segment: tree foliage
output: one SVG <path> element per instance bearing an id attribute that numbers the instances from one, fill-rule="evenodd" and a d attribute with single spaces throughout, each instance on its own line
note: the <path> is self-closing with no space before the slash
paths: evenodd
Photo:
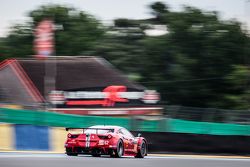
<path id="1" fill-rule="evenodd" d="M 103 42 L 101 48 L 107 48 L 96 53 L 99 55 L 103 55 L 119 68 L 129 74 L 136 74 L 136 80 L 150 88 L 157 89 L 161 94 L 163 101 L 169 104 L 203 107 L 212 107 L 236 109 L 249 108 L 249 101 L 247 97 L 248 89 L 248 79 L 238 79 L 237 75 L 248 76 L 249 49 L 249 38 L 239 22 L 231 20 L 225 21 L 219 19 L 217 12 L 205 12 L 193 7 L 185 6 L 182 11 L 178 12 L 171 11 L 163 3 L 157 2 L 151 5 L 153 17 L 145 20 L 137 20 L 138 25 L 137 28 L 143 30 L 141 25 L 146 24 L 159 24 L 167 26 L 168 34 L 155 37 L 144 35 L 139 37 L 133 34 L 135 26 L 132 29 L 125 25 L 124 27 L 129 33 L 121 37 L 117 34 L 107 38 L 110 42 Z M 240 85 L 244 87 L 236 88 Z M 235 76 L 230 79 L 229 76 Z M 133 25 L 136 25 L 134 20 Z M 120 30 L 119 32 L 125 32 Z"/>
<path id="2" fill-rule="evenodd" d="M 103 29 L 101 23 L 92 16 L 82 11 L 69 7 L 57 5 L 48 5 L 46 6 L 42 6 L 34 10 L 29 13 L 29 17 L 32 18 L 30 22 L 23 25 L 14 25 L 11 29 L 10 33 L 4 41 L 8 51 L 5 55 L 7 57 L 23 57 L 34 54 L 33 49 L 33 30 L 37 24 L 39 22 L 43 19 L 48 18 L 53 20 L 56 26 L 55 35 L 56 51 L 56 55 L 80 55 L 92 50 L 97 40 L 101 38 L 103 34 Z"/>
<path id="3" fill-rule="evenodd" d="M 39 21 L 45 18 L 52 18 L 56 25 L 60 25 L 64 29 L 58 29 L 55 34 L 56 50 L 56 55 L 92 55 L 104 57 L 130 77 L 149 88 L 158 90 L 161 94 L 163 102 L 169 104 L 203 107 L 228 108 L 233 109 L 247 109 L 250 107 L 249 88 L 250 81 L 249 74 L 250 42 L 249 35 L 242 27 L 241 23 L 234 20 L 220 20 L 217 12 L 207 12 L 193 7 L 185 6 L 182 11 L 171 11 L 169 7 L 161 2 L 156 2 L 150 5 L 150 10 L 152 14 L 151 18 L 140 20 L 135 20 L 124 18 L 114 20 L 114 25 L 109 27 L 105 27 L 92 16 L 82 11 L 69 7 L 54 5 L 43 6 L 30 12 L 31 22 L 13 26 L 8 36 L 0 39 L 0 48 L 4 57 L 23 57 L 33 54 L 32 47 L 33 36 L 32 31 Z M 159 36 L 150 36 L 145 33 L 145 29 L 149 29 L 159 24 L 167 27 L 167 34 Z"/>

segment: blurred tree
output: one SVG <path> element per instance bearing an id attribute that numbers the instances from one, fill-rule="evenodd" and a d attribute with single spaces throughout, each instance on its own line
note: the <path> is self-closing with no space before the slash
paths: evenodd
<path id="1" fill-rule="evenodd" d="M 134 20 L 124 19 L 126 18 L 122 18 L 114 20 L 114 23 L 115 27 L 123 27 L 121 28 L 128 27 L 138 27 L 138 22 Z"/>
<path id="2" fill-rule="evenodd" d="M 63 29 L 56 31 L 55 35 L 56 49 L 56 55 L 81 55 L 90 50 L 94 47 L 96 40 L 102 37 L 103 31 L 102 26 L 95 18 L 88 14 L 82 11 L 79 11 L 73 8 L 63 6 L 55 5 L 49 6 L 43 6 L 36 10 L 30 12 L 30 18 L 31 16 L 35 25 L 44 18 L 51 18 L 55 24 L 60 26 Z"/>
<path id="3" fill-rule="evenodd" d="M 29 15 L 32 21 L 23 25 L 16 25 L 12 27 L 10 32 L 5 41 L 5 46 L 9 48 L 6 54 L 7 57 L 24 57 L 33 54 L 33 50 L 32 46 L 33 40 L 33 29 L 41 20 L 45 18 L 49 18 L 53 20 L 55 24 L 60 29 L 56 29 L 55 34 L 56 51 L 56 55 L 81 55 L 90 50 L 92 50 L 98 39 L 102 37 L 103 31 L 102 25 L 92 16 L 76 9 L 64 6 L 56 5 L 49 5 L 45 6 L 42 6 L 37 9 L 30 12 Z"/>
<path id="4" fill-rule="evenodd" d="M 150 7 L 152 10 L 152 12 L 151 12 L 155 17 L 154 21 L 155 20 L 160 22 L 161 21 L 162 21 L 163 18 L 166 13 L 167 15 L 168 11 L 169 13 L 168 6 L 161 2 L 154 2 L 156 3 L 152 3 L 150 6 Z"/>
<path id="5" fill-rule="evenodd" d="M 228 75 L 234 74 L 235 66 L 240 65 L 247 67 L 247 62 L 249 62 L 249 51 L 246 51 L 249 45 L 249 38 L 246 33 L 242 30 L 240 22 L 234 21 L 222 21 L 218 19 L 216 12 L 203 12 L 198 9 L 186 6 L 182 12 L 165 12 L 163 9 L 161 24 L 165 24 L 168 28 L 168 34 L 164 36 L 151 38 L 148 37 L 144 39 L 145 45 L 145 59 L 148 64 L 145 69 L 143 76 L 147 76 L 142 80 L 160 91 L 164 100 L 168 101 L 169 104 L 176 104 L 188 106 L 209 107 L 234 108 L 242 108 L 242 101 L 236 101 L 230 104 L 227 98 L 231 95 L 239 97 L 242 96 L 243 90 L 236 92 L 230 87 L 234 85 L 231 81 L 226 79 Z M 244 84 L 240 79 L 237 84 Z"/>
<path id="6" fill-rule="evenodd" d="M 108 27 L 106 32 L 102 39 L 98 41 L 99 45 L 96 45 L 95 51 L 91 54 L 104 57 L 118 68 L 126 73 L 131 79 L 138 80 L 141 78 L 141 70 L 143 67 L 142 55 L 143 55 L 144 48 L 141 43 L 141 40 L 145 38 L 145 35 L 143 31 L 140 27 L 140 22 L 136 20 L 131 21 L 127 19 L 118 19 L 114 21 L 114 26 Z"/>
<path id="7" fill-rule="evenodd" d="M 15 57 L 27 57 L 33 54 L 33 43 L 32 45 L 33 39 L 33 35 L 32 33 L 33 31 L 31 27 L 31 23 L 28 23 L 24 24 L 19 24 L 11 27 L 9 35 L 3 40 L 4 49 L 3 50 L 5 54 L 4 58 Z"/>
<path id="8" fill-rule="evenodd" d="M 242 28 L 240 23 L 236 21 L 219 21 L 217 12 L 204 12 L 198 9 L 192 7 L 184 6 L 183 11 L 177 12 L 170 11 L 166 5 L 160 2 L 155 2 L 151 7 L 154 18 L 133 21 L 124 19 L 115 22 L 115 26 L 108 30 L 113 30 L 117 27 L 117 31 L 110 33 L 104 37 L 95 54 L 103 56 L 113 63 L 117 67 L 126 72 L 129 76 L 135 74 L 135 79 L 149 88 L 156 89 L 161 93 L 162 99 L 166 103 L 170 104 L 203 107 L 213 107 L 237 109 L 248 108 L 249 98 L 246 98 L 248 90 L 248 85 L 239 89 L 233 88 L 241 84 L 246 85 L 246 81 L 233 79 L 237 84 L 228 78 L 227 76 L 236 75 L 237 71 L 236 66 L 248 68 L 247 62 L 249 62 L 249 51 L 245 50 L 249 47 L 249 38 Z M 148 24 L 167 25 L 168 34 L 154 37 L 145 35 L 142 28 L 144 23 Z M 141 35 L 134 33 L 135 28 Z M 245 74 L 249 71 L 244 70 Z"/>
<path id="9" fill-rule="evenodd" d="M 230 83 L 231 94 L 225 94 L 224 96 L 225 102 L 227 102 L 229 108 L 235 108 L 235 106 L 237 106 L 236 109 L 245 109 L 250 108 L 250 102 L 249 104 L 250 98 L 249 94 L 250 92 L 250 78 L 249 76 L 250 72 L 250 68 L 249 66 L 241 65 L 234 65 L 233 68 L 232 73 L 225 77 L 226 80 L 227 78 L 229 85 Z"/>
<path id="10" fill-rule="evenodd" d="M 4 38 L 0 38 L 0 62 L 3 61 L 3 60 L 8 58 L 7 53 L 8 49 L 9 50 L 7 46 L 6 45 L 6 39 Z"/>
<path id="11" fill-rule="evenodd" d="M 63 28 L 55 33 L 57 55 L 95 55 L 104 57 L 117 67 L 126 73 L 130 78 L 140 82 L 148 88 L 157 89 L 161 94 L 163 102 L 170 104 L 179 105 L 203 107 L 238 109 L 249 109 L 250 100 L 249 96 L 250 90 L 249 84 L 250 42 L 249 34 L 243 29 L 240 23 L 234 20 L 225 21 L 219 19 L 217 12 L 206 12 L 193 7 L 185 6 L 182 11 L 171 11 L 168 6 L 161 2 L 155 2 L 149 6 L 153 17 L 142 20 L 133 20 L 124 18 L 116 19 L 113 26 L 108 27 L 104 27 L 93 17 L 81 11 L 68 7 L 56 5 L 43 6 L 29 13 L 32 21 L 23 25 L 19 25 L 13 26 L 7 38 L 0 39 L 0 50 L 4 57 L 22 57 L 33 54 L 32 47 L 33 38 L 32 34 L 32 30 L 39 21 L 44 18 L 52 18 L 55 24 Z M 145 29 L 150 29 L 155 25 L 163 25 L 167 27 L 167 34 L 158 36 L 150 36 L 145 33 Z"/>

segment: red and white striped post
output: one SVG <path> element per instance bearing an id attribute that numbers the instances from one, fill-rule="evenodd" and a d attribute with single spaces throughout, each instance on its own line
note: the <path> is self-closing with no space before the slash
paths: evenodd
<path id="1" fill-rule="evenodd" d="M 48 106 L 47 106 L 49 99 L 49 92 L 56 89 L 56 76 L 57 70 L 56 59 L 51 61 L 47 58 L 55 54 L 55 50 L 54 33 L 55 29 L 54 22 L 49 19 L 45 19 L 38 23 L 38 24 L 34 31 L 34 37 L 35 37 L 34 41 L 34 45 L 35 57 L 41 60 L 44 60 L 45 66 L 44 87 L 44 98 L 46 99 L 45 106 L 45 110 L 47 110 Z"/>

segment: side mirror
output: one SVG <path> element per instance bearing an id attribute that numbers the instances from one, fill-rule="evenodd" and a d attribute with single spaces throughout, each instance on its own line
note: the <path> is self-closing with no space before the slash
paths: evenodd
<path id="1" fill-rule="evenodd" d="M 138 133 L 137 137 L 141 137 L 141 133 Z"/>

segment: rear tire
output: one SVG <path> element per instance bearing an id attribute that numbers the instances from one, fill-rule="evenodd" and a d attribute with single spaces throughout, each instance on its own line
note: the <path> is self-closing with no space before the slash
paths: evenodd
<path id="1" fill-rule="evenodd" d="M 147 146 L 145 141 L 143 140 L 141 144 L 141 147 L 139 151 L 138 149 L 138 152 L 135 157 L 136 158 L 145 158 L 143 157 L 147 155 Z"/>
<path id="2" fill-rule="evenodd" d="M 117 144 L 117 147 L 115 151 L 114 149 L 114 153 L 116 154 L 110 156 L 117 158 L 121 158 L 123 156 L 124 150 L 123 144 L 122 140 L 119 140 Z"/>
<path id="3" fill-rule="evenodd" d="M 69 156 L 77 156 L 79 154 L 75 153 L 65 153 Z"/>
<path id="4" fill-rule="evenodd" d="M 102 155 L 98 154 L 90 154 L 94 157 L 100 157 Z"/>
<path id="5" fill-rule="evenodd" d="M 78 154 L 73 152 L 72 148 L 66 148 L 66 150 L 65 151 L 68 156 L 77 156 Z"/>

